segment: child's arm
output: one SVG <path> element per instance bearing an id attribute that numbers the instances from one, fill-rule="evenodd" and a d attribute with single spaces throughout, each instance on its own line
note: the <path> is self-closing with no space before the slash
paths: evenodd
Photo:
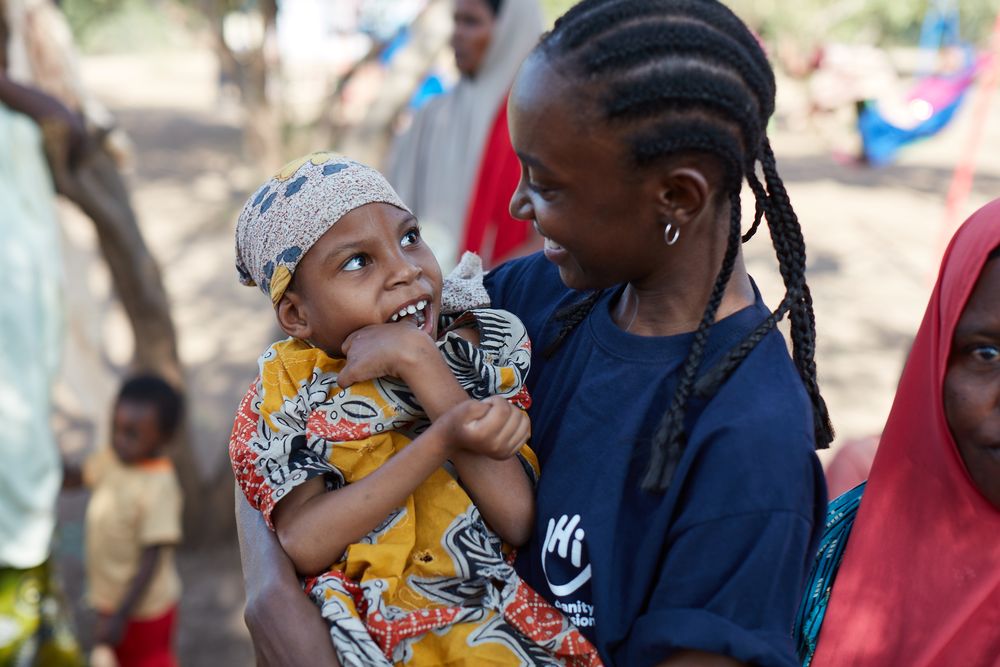
<path id="1" fill-rule="evenodd" d="M 95 635 L 95 643 L 100 644 L 118 645 L 122 639 L 127 622 L 136 606 L 146 591 L 153 576 L 163 545 L 151 545 L 144 548 L 141 554 L 138 570 L 129 585 L 121 604 L 115 612 L 109 615 L 101 615 Z"/>
<path id="2" fill-rule="evenodd" d="M 482 433 L 471 447 L 463 447 L 452 454 L 451 459 L 465 487 L 484 519 L 503 540 L 515 546 L 523 545 L 530 536 L 534 520 L 534 495 L 531 482 L 515 454 L 530 434 L 530 424 L 526 414 L 500 397 L 493 397 L 482 402 L 495 408 L 490 420 L 496 437 L 490 437 L 490 431 Z M 403 322 L 365 327 L 349 336 L 342 347 L 348 361 L 337 379 L 342 386 L 386 375 L 398 377 L 410 387 L 432 421 L 437 420 L 452 407 L 468 399 L 468 395 L 455 378 L 430 338 L 410 324 Z M 506 434 L 522 427 L 525 435 L 519 442 L 511 443 Z"/>
<path id="3" fill-rule="evenodd" d="M 279 541 L 300 574 L 319 574 L 339 558 L 350 544 L 358 542 L 381 522 L 395 508 L 401 505 L 416 488 L 448 459 L 458 447 L 475 447 L 485 432 L 493 440 L 498 426 L 495 412 L 488 403 L 467 399 L 447 412 L 421 435 L 367 477 L 336 490 L 327 493 L 322 478 L 315 478 L 296 487 L 276 505 L 271 515 Z M 504 432 L 510 440 L 527 437 L 526 429 L 508 429 Z"/>

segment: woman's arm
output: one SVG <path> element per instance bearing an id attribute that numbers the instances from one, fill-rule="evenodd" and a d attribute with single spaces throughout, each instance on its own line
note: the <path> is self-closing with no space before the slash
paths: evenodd
<path id="1" fill-rule="evenodd" d="M 244 618 L 252 639 L 259 667 L 338 667 L 328 630 L 317 608 L 302 591 L 291 562 L 280 546 L 274 534 L 266 525 L 261 514 L 250 506 L 240 489 L 236 487 L 236 517 L 243 573 L 247 597 Z"/>

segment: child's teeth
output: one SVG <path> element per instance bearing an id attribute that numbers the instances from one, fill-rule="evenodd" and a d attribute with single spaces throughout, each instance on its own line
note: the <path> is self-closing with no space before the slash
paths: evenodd
<path id="1" fill-rule="evenodd" d="M 427 304 L 426 300 L 422 300 L 417 303 L 417 306 L 416 306 L 418 310 L 423 310 Z"/>
<path id="2" fill-rule="evenodd" d="M 406 312 L 410 314 L 415 314 L 417 309 L 414 305 L 410 305 L 406 307 Z"/>
<path id="3" fill-rule="evenodd" d="M 407 310 L 404 308 L 398 312 L 398 316 L 401 317 L 405 317 L 407 314 Z"/>

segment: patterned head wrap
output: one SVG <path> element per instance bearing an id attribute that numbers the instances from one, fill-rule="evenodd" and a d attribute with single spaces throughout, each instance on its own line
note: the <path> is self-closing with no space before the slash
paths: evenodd
<path id="1" fill-rule="evenodd" d="M 299 261 L 318 239 L 348 212 L 370 203 L 387 203 L 409 212 L 408 208 L 381 174 L 374 169 L 334 153 L 318 152 L 292 161 L 265 183 L 247 200 L 239 217 L 236 230 L 236 265 L 240 282 L 250 286 L 257 285 L 276 305 L 286 290 Z"/>

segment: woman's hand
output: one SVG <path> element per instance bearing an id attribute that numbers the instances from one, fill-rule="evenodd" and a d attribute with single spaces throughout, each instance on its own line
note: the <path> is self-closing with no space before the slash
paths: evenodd
<path id="1" fill-rule="evenodd" d="M 123 640 L 126 624 L 126 620 L 118 613 L 113 614 L 99 613 L 94 634 L 96 644 L 105 644 L 111 646 L 116 646 Z"/>
<path id="2" fill-rule="evenodd" d="M 444 429 L 447 440 L 453 447 L 468 452 L 485 456 L 497 460 L 504 460 L 514 456 L 530 435 L 530 421 L 526 413 L 498 395 L 479 401 L 470 399 L 452 408 L 439 418 L 435 424 L 439 428 Z"/>
<path id="3" fill-rule="evenodd" d="M 85 148 L 87 135 L 84 121 L 81 114 L 68 108 L 56 98 L 36 88 L 11 81 L 4 72 L 0 72 L 0 102 L 13 110 L 24 114 L 32 118 L 41 130 L 44 138 L 46 151 L 55 168 L 73 167 L 81 158 Z"/>

